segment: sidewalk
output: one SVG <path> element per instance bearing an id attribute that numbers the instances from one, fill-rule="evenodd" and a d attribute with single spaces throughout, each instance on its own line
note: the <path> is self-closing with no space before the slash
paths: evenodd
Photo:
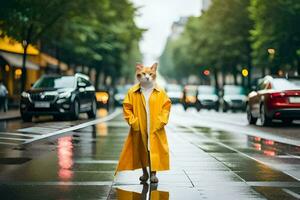
<path id="1" fill-rule="evenodd" d="M 191 200 L 206 199 L 263 199 L 273 199 L 272 195 L 279 199 L 283 199 L 286 194 L 281 190 L 279 190 L 280 186 L 285 188 L 292 187 L 300 187 L 297 181 L 283 173 L 279 172 L 229 149 L 226 148 L 201 135 L 196 134 L 187 128 L 172 125 L 167 128 L 171 162 L 171 171 L 163 172 L 158 173 L 159 183 L 157 188 L 150 188 L 152 197 L 153 198 L 149 198 L 149 189 L 148 185 L 141 185 L 138 180 L 142 173 L 140 170 L 124 172 L 119 173 L 114 182 L 108 199 L 133 199 L 129 197 L 136 197 L 142 199 L 176 199 L 187 199 Z"/>
<path id="2" fill-rule="evenodd" d="M 0 121 L 4 120 L 15 119 L 20 118 L 20 111 L 17 109 L 11 109 L 13 110 L 9 110 L 6 112 L 0 111 Z"/>

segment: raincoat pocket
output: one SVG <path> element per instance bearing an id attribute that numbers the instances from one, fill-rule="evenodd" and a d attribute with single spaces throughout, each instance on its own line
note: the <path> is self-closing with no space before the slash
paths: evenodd
<path id="1" fill-rule="evenodd" d="M 140 131 L 139 122 L 138 118 L 136 117 L 135 116 L 134 120 L 131 121 L 130 125 L 134 132 L 135 131 Z"/>

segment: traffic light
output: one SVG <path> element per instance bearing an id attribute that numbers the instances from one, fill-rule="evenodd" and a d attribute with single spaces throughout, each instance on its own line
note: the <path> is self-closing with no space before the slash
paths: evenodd
<path id="1" fill-rule="evenodd" d="M 248 69 L 243 69 L 242 72 L 243 77 L 247 77 L 249 73 Z"/>
<path id="2" fill-rule="evenodd" d="M 203 73 L 205 76 L 209 76 L 210 75 L 210 71 L 207 69 L 203 71 Z"/>

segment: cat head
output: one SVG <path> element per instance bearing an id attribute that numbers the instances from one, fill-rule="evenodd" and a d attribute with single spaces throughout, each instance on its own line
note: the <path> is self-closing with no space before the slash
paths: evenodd
<path id="1" fill-rule="evenodd" d="M 142 64 L 136 64 L 136 77 L 139 82 L 143 84 L 152 83 L 154 82 L 156 78 L 157 68 L 158 64 L 156 63 L 154 63 L 151 67 L 147 67 Z"/>

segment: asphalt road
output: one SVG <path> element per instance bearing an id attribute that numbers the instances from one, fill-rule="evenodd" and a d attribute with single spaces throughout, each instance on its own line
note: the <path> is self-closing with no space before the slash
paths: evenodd
<path id="1" fill-rule="evenodd" d="M 221 113 L 203 110 L 199 112 L 193 109 L 185 111 L 179 106 L 173 106 L 167 130 L 170 149 L 171 171 L 157 173 L 160 181 L 158 185 L 139 184 L 138 178 L 141 172 L 137 170 L 132 172 L 121 172 L 114 178 L 114 172 L 121 149 L 128 132 L 128 127 L 122 117 L 121 110 L 109 113 L 104 110 L 99 110 L 98 119 L 89 121 L 85 116 L 81 116 L 80 120 L 56 122 L 49 118 L 36 119 L 31 123 L 24 123 L 19 120 L 15 120 L 0 122 L 0 195 L 6 199 L 150 199 L 155 199 L 159 197 L 165 199 L 221 199 L 276 199 L 300 199 L 300 193 L 300 126 L 297 122 L 291 126 L 285 127 L 278 123 L 271 127 L 249 126 L 244 113 Z"/>

